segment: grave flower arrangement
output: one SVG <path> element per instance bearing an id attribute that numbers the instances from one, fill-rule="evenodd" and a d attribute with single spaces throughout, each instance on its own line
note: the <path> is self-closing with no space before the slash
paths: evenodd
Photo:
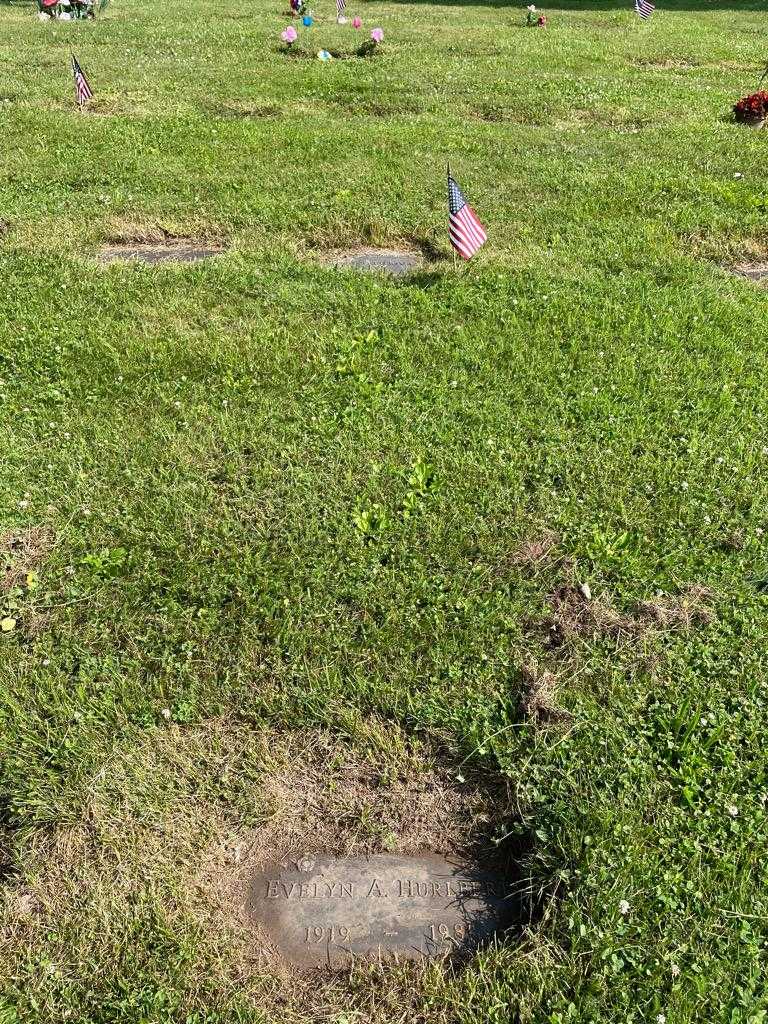
<path id="1" fill-rule="evenodd" d="M 539 14 L 535 5 L 533 4 L 527 6 L 526 11 L 527 11 L 526 24 L 529 27 L 539 27 L 546 28 L 547 24 L 547 17 L 543 14 Z"/>
<path id="2" fill-rule="evenodd" d="M 377 49 L 384 39 L 384 34 L 381 28 L 377 27 L 371 30 L 369 39 L 359 47 L 356 54 L 360 57 L 370 57 L 374 55 Z"/>
<path id="3" fill-rule="evenodd" d="M 281 34 L 281 38 L 285 45 L 289 50 L 297 40 L 298 34 L 295 28 L 290 24 Z"/>
<path id="4" fill-rule="evenodd" d="M 67 21 L 85 19 L 94 19 L 96 15 L 96 7 L 95 0 L 38 0 L 38 16 L 41 21 L 53 19 Z M 102 0 L 98 10 L 102 10 L 106 5 L 106 0 Z"/>
<path id="5" fill-rule="evenodd" d="M 735 121 L 754 126 L 761 126 L 768 118 L 768 91 L 760 90 L 740 99 L 733 107 Z"/>

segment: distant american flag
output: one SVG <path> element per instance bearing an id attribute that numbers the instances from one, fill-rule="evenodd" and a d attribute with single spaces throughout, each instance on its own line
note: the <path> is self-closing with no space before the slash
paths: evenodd
<path id="1" fill-rule="evenodd" d="M 636 0 L 635 5 L 635 11 L 643 19 L 649 19 L 655 10 L 655 5 L 649 0 Z"/>
<path id="2" fill-rule="evenodd" d="M 93 93 L 86 77 L 74 55 L 72 55 L 72 69 L 74 80 L 77 104 L 81 106 L 93 97 Z"/>
<path id="3" fill-rule="evenodd" d="M 336 0 L 337 12 L 337 17 L 341 17 L 345 11 L 346 0 Z"/>
<path id="4" fill-rule="evenodd" d="M 452 246 L 465 260 L 469 260 L 487 240 L 487 235 L 484 228 L 448 170 L 449 235 Z"/>

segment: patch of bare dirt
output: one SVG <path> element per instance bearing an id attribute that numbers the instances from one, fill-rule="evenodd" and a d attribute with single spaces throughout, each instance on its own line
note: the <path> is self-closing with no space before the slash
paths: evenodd
<path id="1" fill-rule="evenodd" d="M 54 538 L 52 531 L 47 527 L 39 526 L 9 532 L 0 536 L 0 593 L 6 593 L 13 588 L 24 585 L 28 574 L 36 570 L 53 546 Z"/>
<path id="2" fill-rule="evenodd" d="M 719 546 L 724 550 L 732 552 L 742 551 L 746 547 L 747 538 L 746 531 L 742 528 L 736 528 L 723 535 L 719 542 Z"/>
<path id="3" fill-rule="evenodd" d="M 681 629 L 686 630 L 696 626 L 705 626 L 713 622 L 713 613 L 711 609 L 712 592 L 706 587 L 693 585 L 681 595 L 665 595 L 638 604 L 634 619 L 637 629 L 642 630 L 643 625 L 649 624 L 664 631 Z"/>
<path id="4" fill-rule="evenodd" d="M 695 61 L 688 58 L 678 57 L 660 57 L 656 58 L 637 58 L 632 61 L 634 66 L 645 69 L 658 70 L 690 70 L 701 66 L 701 62 Z"/>
<path id="5" fill-rule="evenodd" d="M 277 104 L 260 105 L 243 103 L 239 104 L 234 102 L 227 104 L 222 104 L 214 107 L 212 111 L 214 115 L 220 118 L 230 120 L 258 120 L 269 119 L 284 115 L 284 109 Z"/>
<path id="6" fill-rule="evenodd" d="M 510 557 L 511 565 L 519 567 L 531 566 L 535 567 L 550 560 L 550 559 L 560 542 L 560 536 L 555 532 L 547 529 L 542 534 L 523 540 L 513 552 Z"/>
<path id="7" fill-rule="evenodd" d="M 523 667 L 522 672 L 524 685 L 522 703 L 523 711 L 529 719 L 538 724 L 545 725 L 563 724 L 572 721 L 572 715 L 559 705 L 557 698 L 559 683 L 556 675 L 550 671 L 539 667 L 537 662 L 533 661 Z"/>
<path id="8" fill-rule="evenodd" d="M 548 598 L 553 614 L 543 622 L 550 647 L 559 648 L 580 637 L 606 637 L 636 639 L 657 632 L 689 629 L 696 625 L 705 625 L 712 621 L 712 613 L 709 604 L 713 594 L 706 588 L 694 585 L 679 595 L 666 595 L 638 603 L 630 613 L 619 612 L 609 600 L 585 594 L 583 587 L 569 583 L 563 583 Z"/>

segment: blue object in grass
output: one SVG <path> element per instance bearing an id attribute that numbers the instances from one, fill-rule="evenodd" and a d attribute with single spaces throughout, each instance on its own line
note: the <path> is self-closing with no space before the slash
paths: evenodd
<path id="1" fill-rule="evenodd" d="M 305 27 L 309 27 L 313 24 L 313 20 L 311 16 L 305 15 L 302 19 L 302 23 Z"/>

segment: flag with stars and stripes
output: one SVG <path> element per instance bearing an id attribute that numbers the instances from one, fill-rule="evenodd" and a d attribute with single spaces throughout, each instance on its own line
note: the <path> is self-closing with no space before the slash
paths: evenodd
<path id="1" fill-rule="evenodd" d="M 469 260 L 487 240 L 487 235 L 485 230 L 474 211 L 468 203 L 448 169 L 449 236 L 452 247 L 466 260 Z"/>
<path id="2" fill-rule="evenodd" d="M 642 18 L 646 20 L 650 18 L 655 9 L 655 5 L 649 0 L 636 0 L 635 5 L 635 12 Z"/>
<path id="3" fill-rule="evenodd" d="M 73 53 L 71 60 L 77 104 L 81 107 L 94 96 L 88 81 Z"/>
<path id="4" fill-rule="evenodd" d="M 346 0 L 336 0 L 337 12 L 337 17 L 343 17 L 346 4 Z"/>

